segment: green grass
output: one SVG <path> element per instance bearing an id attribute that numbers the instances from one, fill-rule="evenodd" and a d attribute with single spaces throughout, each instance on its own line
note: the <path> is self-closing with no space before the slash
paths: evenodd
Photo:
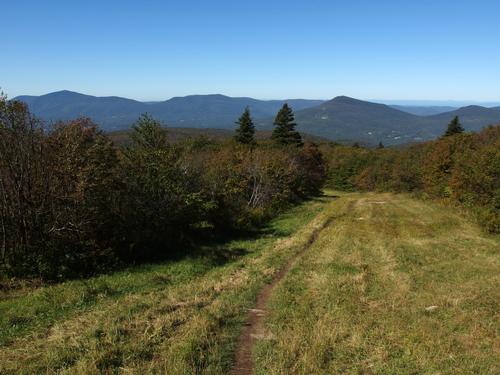
<path id="1" fill-rule="evenodd" d="M 192 374 L 196 373 L 219 374 L 227 371 L 231 364 L 233 347 L 246 316 L 246 309 L 252 307 L 258 290 L 302 245 L 315 222 L 326 218 L 319 215 L 327 199 L 320 199 L 295 207 L 272 222 L 261 233 L 252 238 L 231 241 L 224 244 L 206 246 L 198 252 L 205 255 L 168 263 L 142 266 L 85 280 L 73 281 L 5 295 L 0 303 L 0 374 L 66 373 L 155 373 Z"/>
<path id="2" fill-rule="evenodd" d="M 266 322 L 268 332 L 255 348 L 256 372 L 263 374 L 500 374 L 499 358 L 500 238 L 487 236 L 474 224 L 467 221 L 452 209 L 392 194 L 340 194 L 338 199 L 323 198 L 305 203 L 280 216 L 254 237 L 205 246 L 193 257 L 174 262 L 136 267 L 123 271 L 88 279 L 4 293 L 0 302 L 0 374 L 94 374 L 111 373 L 224 374 L 231 368 L 235 345 L 249 309 L 254 306 L 257 293 L 283 265 L 305 246 L 315 230 L 330 222 L 308 249 L 297 258 L 289 272 L 272 292 Z"/>
<path id="3" fill-rule="evenodd" d="M 450 209 L 389 194 L 349 194 L 327 207 L 338 214 L 337 219 L 323 231 L 311 248 L 297 262 L 274 292 L 269 305 L 270 313 L 265 321 L 271 340 L 259 342 L 255 353 L 257 374 L 500 374 L 500 327 L 498 317 L 500 294 L 500 242 L 498 237 L 488 237 L 476 226 L 468 222 Z"/>

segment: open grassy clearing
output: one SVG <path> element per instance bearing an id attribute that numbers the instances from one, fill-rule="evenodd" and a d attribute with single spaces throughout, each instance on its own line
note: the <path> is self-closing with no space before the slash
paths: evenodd
<path id="1" fill-rule="evenodd" d="M 58 373 L 63 374 L 92 374 L 109 373 L 224 374 L 231 369 L 236 344 L 249 309 L 254 307 L 257 294 L 289 260 L 307 245 L 307 251 L 294 260 L 289 271 L 272 290 L 265 319 L 265 333 L 253 349 L 257 374 L 325 374 L 348 373 L 386 374 L 499 374 L 500 338 L 498 315 L 500 295 L 500 242 L 498 237 L 490 237 L 450 209 L 393 194 L 342 194 L 339 199 L 322 198 L 294 208 L 274 221 L 256 237 L 205 247 L 199 256 L 163 264 L 143 266 L 86 280 L 3 294 L 0 303 L 0 374 Z M 313 244 L 309 243 L 312 233 L 318 233 Z"/>
<path id="2" fill-rule="evenodd" d="M 226 372 L 230 368 L 235 343 L 246 316 L 247 309 L 253 306 L 257 292 L 287 260 L 301 248 L 311 233 L 329 217 L 328 211 L 322 210 L 330 203 L 330 198 L 321 198 L 294 208 L 274 221 L 256 237 L 203 248 L 205 256 L 163 264 L 146 266 L 82 281 L 74 281 L 38 289 L 22 294 L 5 295 L 0 304 L 0 374 L 67 373 L 153 373 L 186 374 L 195 373 L 218 374 Z"/>
<path id="3" fill-rule="evenodd" d="M 500 374 L 500 327 L 498 317 L 500 294 L 500 240 L 489 236 L 448 208 L 389 194 L 348 194 L 331 204 L 330 209 L 340 216 L 321 233 L 310 249 L 300 257 L 272 294 L 266 324 L 269 340 L 260 340 L 254 353 L 258 374 L 337 374 L 352 373 L 377 374 Z"/>

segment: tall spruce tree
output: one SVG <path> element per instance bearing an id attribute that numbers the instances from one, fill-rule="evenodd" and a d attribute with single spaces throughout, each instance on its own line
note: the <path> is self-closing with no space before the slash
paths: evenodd
<path id="1" fill-rule="evenodd" d="M 247 107 L 236 123 L 238 125 L 239 125 L 236 131 L 235 139 L 238 143 L 252 145 L 256 143 L 254 138 L 255 132 L 255 127 L 251 118 L 250 111 L 248 107 Z"/>
<path id="2" fill-rule="evenodd" d="M 460 123 L 459 120 L 458 116 L 455 116 L 453 120 L 450 122 L 446 131 L 444 134 L 445 137 L 450 136 L 457 134 L 463 133 L 464 131 L 464 129 Z"/>
<path id="3" fill-rule="evenodd" d="M 274 121 L 275 128 L 274 129 L 271 138 L 277 143 L 283 145 L 294 145 L 298 147 L 303 145 L 302 139 L 300 133 L 295 130 L 296 123 L 294 121 L 294 115 L 292 110 L 286 102 L 278 113 Z"/>
<path id="4" fill-rule="evenodd" d="M 379 149 L 383 149 L 385 147 L 381 141 L 380 141 L 377 148 Z"/>
<path id="5" fill-rule="evenodd" d="M 130 136 L 134 146 L 150 149 L 165 149 L 168 145 L 167 134 L 166 130 L 159 121 L 156 120 L 148 114 L 144 112 L 132 126 L 133 131 Z"/>

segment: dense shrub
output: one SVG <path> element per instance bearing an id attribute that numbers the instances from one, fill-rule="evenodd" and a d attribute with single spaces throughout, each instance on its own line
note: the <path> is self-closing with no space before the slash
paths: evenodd
<path id="1" fill-rule="evenodd" d="M 347 191 L 352 191 L 356 189 L 356 181 L 359 174 L 371 161 L 373 157 L 373 153 L 369 150 L 358 147 L 349 147 L 341 145 L 331 144 L 333 145 L 323 145 L 321 149 L 326 158 L 328 167 L 327 176 L 327 185 L 332 188 Z"/>
<path id="2" fill-rule="evenodd" d="M 479 134 L 474 136 L 470 146 L 460 151 L 455 159 L 455 166 L 452 171 L 450 178 L 450 190 L 452 198 L 466 207 L 471 208 L 478 216 L 480 220 L 490 232 L 500 233 L 500 126 L 489 128 Z"/>
<path id="3" fill-rule="evenodd" d="M 243 144 L 234 141 L 214 142 L 203 139 L 193 139 L 175 144 L 168 144 L 163 126 L 147 115 L 141 117 L 134 126 L 130 141 L 123 147 L 116 147 L 90 120 L 85 118 L 59 123 L 47 131 L 29 112 L 24 104 L 0 98 L 0 271 L 9 275 L 50 279 L 61 279 L 100 272 L 116 265 L 167 258 L 186 250 L 186 244 L 201 230 L 225 231 L 250 228 L 263 223 L 285 207 L 320 191 L 325 178 L 324 160 L 316 145 L 307 144 L 303 147 L 279 146 L 273 143 Z"/>

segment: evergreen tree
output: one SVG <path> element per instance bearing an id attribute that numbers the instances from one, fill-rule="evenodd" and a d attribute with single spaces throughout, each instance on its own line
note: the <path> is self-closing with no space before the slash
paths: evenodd
<path id="1" fill-rule="evenodd" d="M 358 142 L 356 142 L 351 146 L 354 148 L 360 148 L 360 146 Z"/>
<path id="2" fill-rule="evenodd" d="M 239 125 L 236 131 L 235 139 L 238 143 L 251 145 L 255 144 L 254 133 L 255 135 L 255 127 L 251 118 L 250 111 L 248 107 L 247 107 L 236 123 Z"/>
<path id="3" fill-rule="evenodd" d="M 162 149 L 166 148 L 168 144 L 166 130 L 163 128 L 161 123 L 150 116 L 149 114 L 145 113 L 140 116 L 140 117 L 132 127 L 133 131 L 131 135 L 131 139 L 133 144 L 142 148 L 155 149 Z"/>
<path id="4" fill-rule="evenodd" d="M 378 149 L 383 149 L 385 147 L 382 142 L 379 142 Z"/>
<path id="5" fill-rule="evenodd" d="M 283 145 L 294 145 L 298 147 L 303 145 L 302 139 L 300 133 L 295 130 L 296 123 L 294 121 L 294 115 L 292 109 L 285 103 L 278 113 L 274 121 L 275 128 L 274 129 L 271 138 L 277 143 Z"/>
<path id="6" fill-rule="evenodd" d="M 444 134 L 445 137 L 450 136 L 457 134 L 463 133 L 464 131 L 464 129 L 460 123 L 459 120 L 458 116 L 455 116 L 453 120 L 450 122 L 446 131 Z"/>

